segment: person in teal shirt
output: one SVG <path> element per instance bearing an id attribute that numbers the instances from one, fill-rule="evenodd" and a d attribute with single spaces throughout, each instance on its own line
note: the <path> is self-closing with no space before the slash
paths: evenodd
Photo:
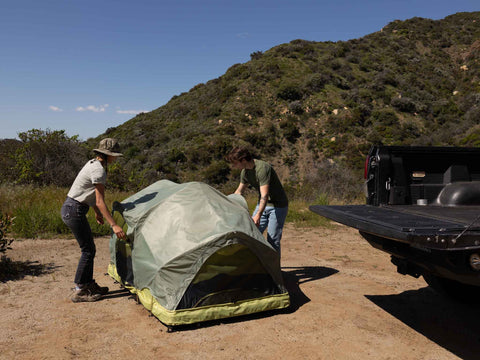
<path id="1" fill-rule="evenodd" d="M 226 159 L 236 168 L 241 169 L 240 184 L 234 193 L 243 195 L 244 191 L 249 185 L 258 191 L 259 199 L 252 216 L 254 222 L 262 233 L 267 229 L 267 240 L 280 254 L 280 242 L 286 217 L 288 212 L 288 198 L 278 177 L 272 166 L 267 162 L 254 158 L 248 149 L 243 147 L 236 147 L 227 155 Z"/>

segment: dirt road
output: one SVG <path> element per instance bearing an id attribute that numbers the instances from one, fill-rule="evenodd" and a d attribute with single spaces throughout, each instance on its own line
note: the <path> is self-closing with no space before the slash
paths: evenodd
<path id="1" fill-rule="evenodd" d="M 292 299 L 292 306 L 288 311 L 267 313 L 209 324 L 168 333 L 166 328 L 105 274 L 109 260 L 107 237 L 96 239 L 97 252 L 95 276 L 100 285 L 110 286 L 111 293 L 100 302 L 74 304 L 69 299 L 79 251 L 75 240 L 16 240 L 7 254 L 18 271 L 14 279 L 0 284 L 0 359 L 185 359 L 432 359 L 480 359 L 479 307 L 471 305 L 461 305 L 441 297 L 427 287 L 423 280 L 397 274 L 387 255 L 373 248 L 352 229 L 339 225 L 332 229 L 297 229 L 287 225 L 282 242 L 282 268 Z"/>

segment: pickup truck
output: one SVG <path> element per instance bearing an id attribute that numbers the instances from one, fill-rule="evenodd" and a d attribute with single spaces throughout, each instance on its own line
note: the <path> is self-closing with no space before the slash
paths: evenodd
<path id="1" fill-rule="evenodd" d="M 309 207 L 311 211 L 339 223 L 358 229 L 360 234 L 374 247 L 390 254 L 392 263 L 396 266 L 399 273 L 416 277 L 423 276 L 428 285 L 437 291 L 462 301 L 477 302 L 480 298 L 480 148 L 438 147 L 372 146 L 365 163 L 365 185 L 366 205 L 325 206 L 315 205 Z"/>

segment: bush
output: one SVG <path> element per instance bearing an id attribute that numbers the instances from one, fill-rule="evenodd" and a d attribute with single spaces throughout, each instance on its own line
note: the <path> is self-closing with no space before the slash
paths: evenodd
<path id="1" fill-rule="evenodd" d="M 13 239 L 8 239 L 5 237 L 13 223 L 13 218 L 7 214 L 0 212 L 0 253 L 4 253 L 8 248 L 9 250 L 9 246 L 13 241 Z"/>
<path id="2" fill-rule="evenodd" d="M 350 170 L 338 164 L 327 161 L 323 161 L 316 166 L 301 182 L 288 183 L 284 186 L 289 198 L 313 203 L 327 204 L 334 200 L 338 201 L 359 202 L 364 200 L 362 191 L 363 179 Z"/>
<path id="3" fill-rule="evenodd" d="M 411 99 L 407 97 L 403 97 L 399 98 L 400 97 L 396 97 L 391 100 L 391 105 L 398 110 L 404 112 L 409 113 L 413 113 L 417 110 L 415 102 Z"/>
<path id="4" fill-rule="evenodd" d="M 18 134 L 22 144 L 17 150 L 15 154 L 15 171 L 19 184 L 29 184 L 46 185 L 67 186 L 72 183 L 76 176 L 78 171 L 84 164 L 87 159 L 85 151 L 78 140 L 78 136 L 68 137 L 64 130 L 58 131 L 34 129 Z"/>
<path id="5" fill-rule="evenodd" d="M 119 162 L 116 162 L 108 166 L 107 186 L 111 189 L 123 190 L 123 191 L 127 190 L 130 186 L 128 179 L 127 172 Z"/>
<path id="6" fill-rule="evenodd" d="M 133 145 L 126 149 L 123 153 L 126 158 L 132 158 L 134 157 L 141 152 L 140 148 L 137 146 Z"/>
<path id="7" fill-rule="evenodd" d="M 228 180 L 228 176 L 230 173 L 230 165 L 225 161 L 222 160 L 214 162 L 202 171 L 202 176 L 208 184 L 220 184 L 224 183 Z"/>
<path id="8" fill-rule="evenodd" d="M 365 126 L 367 122 L 367 120 L 371 114 L 371 109 L 368 105 L 360 104 L 352 110 L 352 117 L 355 123 L 361 126 Z"/>
<path id="9" fill-rule="evenodd" d="M 256 102 L 249 102 L 245 107 L 245 112 L 253 117 L 262 117 L 264 114 L 264 112 L 260 103 Z"/>
<path id="10" fill-rule="evenodd" d="M 294 101 L 290 103 L 289 102 L 288 109 L 294 114 L 299 115 L 303 114 L 304 110 L 300 101 Z"/>
<path id="11" fill-rule="evenodd" d="M 234 64 L 234 65 L 230 67 L 227 71 L 225 75 L 226 80 L 235 79 L 246 79 L 251 76 L 250 75 L 250 69 L 248 65 L 244 64 Z"/>
<path id="12" fill-rule="evenodd" d="M 302 99 L 303 95 L 303 92 L 301 88 L 297 85 L 291 84 L 281 87 L 280 89 L 277 94 L 277 95 L 280 99 L 293 101 Z"/>
<path id="13" fill-rule="evenodd" d="M 266 142 L 267 141 L 267 137 L 265 133 L 259 132 L 246 132 L 242 137 L 243 141 L 244 140 L 252 146 L 258 148 L 262 148 Z"/>
<path id="14" fill-rule="evenodd" d="M 257 51 L 250 54 L 251 61 L 252 60 L 258 60 L 262 58 L 263 54 L 263 52 L 261 51 Z"/>
<path id="15" fill-rule="evenodd" d="M 464 146 L 475 147 L 479 147 L 480 145 L 480 128 L 476 128 L 471 130 L 469 134 L 460 140 L 460 144 Z"/>
<path id="16" fill-rule="evenodd" d="M 325 85 L 330 81 L 331 77 L 330 75 L 327 75 L 323 73 L 321 74 L 314 74 L 307 80 L 306 85 L 306 89 L 313 93 L 317 93 L 324 89 Z"/>
<path id="17" fill-rule="evenodd" d="M 390 110 L 386 109 L 388 110 L 382 110 L 373 112 L 372 115 L 372 119 L 385 126 L 389 126 L 396 125 L 398 122 L 398 118 L 394 111 Z"/>
<path id="18" fill-rule="evenodd" d="M 294 143 L 295 143 L 297 139 L 301 136 L 299 129 L 296 124 L 296 119 L 292 117 L 288 117 L 287 119 L 281 121 L 279 125 L 282 130 L 284 136 L 289 142 Z"/>
<path id="19" fill-rule="evenodd" d="M 248 143 L 251 147 L 256 149 L 260 152 L 264 154 L 275 154 L 281 147 L 279 139 L 278 132 L 277 128 L 272 124 L 266 123 L 262 128 L 258 128 L 255 132 L 245 132 L 241 137 L 241 139 Z"/>
<path id="20" fill-rule="evenodd" d="M 348 80 L 343 77 L 339 76 L 335 76 L 332 80 L 332 84 L 340 89 L 344 90 L 348 90 L 352 87 L 351 86 Z"/>

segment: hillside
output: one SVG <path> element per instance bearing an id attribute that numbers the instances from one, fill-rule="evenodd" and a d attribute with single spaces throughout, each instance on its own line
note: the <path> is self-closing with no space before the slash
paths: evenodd
<path id="1" fill-rule="evenodd" d="M 296 181 L 315 176 L 318 169 L 333 163 L 356 171 L 362 167 L 364 156 L 372 144 L 460 145 L 475 146 L 480 144 L 478 124 L 480 112 L 479 60 L 480 56 L 480 12 L 456 14 L 437 21 L 420 18 L 392 22 L 379 31 L 361 38 L 343 42 L 316 42 L 296 40 L 275 47 L 263 53 L 252 53 L 250 62 L 234 65 L 223 75 L 173 98 L 165 105 L 149 113 L 142 113 L 120 126 L 108 130 L 106 134 L 119 138 L 125 149 L 124 167 L 128 170 L 137 169 L 137 175 L 148 181 L 165 177 L 180 181 L 196 179 L 216 184 L 224 182 L 230 170 L 221 158 L 233 144 L 246 143 L 251 145 L 259 155 L 275 164 L 284 180 Z"/>
<path id="2" fill-rule="evenodd" d="M 167 104 L 151 112 L 140 114 L 123 124 L 87 141 L 90 148 L 106 135 L 120 139 L 125 156 L 110 176 L 118 186 L 140 188 L 162 178 L 181 181 L 201 180 L 217 186 L 231 187 L 238 180 L 238 172 L 233 173 L 222 158 L 234 144 L 249 144 L 262 159 L 272 162 L 287 186 L 308 185 L 304 191 L 321 186 L 344 195 L 350 185 L 360 183 L 364 157 L 372 144 L 443 145 L 480 146 L 480 12 L 455 14 L 440 20 L 417 18 L 392 22 L 379 31 L 362 38 L 336 42 L 319 42 L 295 40 L 263 52 L 253 52 L 248 62 L 231 66 L 224 75 L 194 87 L 189 91 L 173 97 Z M 345 188 L 336 188 L 330 183 L 345 184 Z"/>

